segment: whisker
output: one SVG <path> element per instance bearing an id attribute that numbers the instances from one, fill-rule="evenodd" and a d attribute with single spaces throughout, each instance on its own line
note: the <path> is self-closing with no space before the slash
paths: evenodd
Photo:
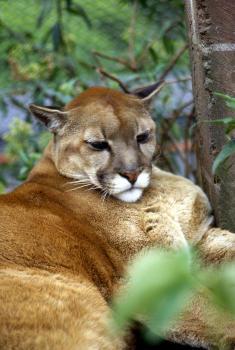
<path id="1" fill-rule="evenodd" d="M 71 184 L 76 183 L 85 182 L 89 180 L 87 179 L 83 179 L 81 180 L 77 180 L 69 182 L 67 182 Z"/>
<path id="2" fill-rule="evenodd" d="M 68 192 L 83 188 L 85 187 L 92 186 L 92 184 L 84 184 L 86 185 L 78 186 L 77 187 L 67 190 L 65 191 Z"/>
<path id="3" fill-rule="evenodd" d="M 103 189 L 102 192 L 104 192 L 101 198 L 102 202 L 102 205 L 104 205 L 105 200 L 107 196 L 109 193 L 107 189 Z"/>
<path id="4" fill-rule="evenodd" d="M 92 188 L 85 190 L 88 191 L 89 191 L 97 189 L 101 189 L 97 186 L 93 186 Z"/>
<path id="5" fill-rule="evenodd" d="M 87 184 L 91 182 L 87 179 L 85 179 L 83 180 L 71 181 L 64 184 L 63 185 L 63 186 L 67 185 L 68 187 L 68 185 L 79 184 Z"/>

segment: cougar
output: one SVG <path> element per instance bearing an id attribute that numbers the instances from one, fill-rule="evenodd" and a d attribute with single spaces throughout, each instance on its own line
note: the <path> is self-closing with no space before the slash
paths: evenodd
<path id="1" fill-rule="evenodd" d="M 233 259 L 235 254 L 235 236 L 226 231 L 211 227 L 211 209 L 207 198 L 201 189 L 188 180 L 161 170 L 153 165 L 156 154 L 156 125 L 150 116 L 148 107 L 150 99 L 161 89 L 162 83 L 136 90 L 131 95 L 103 87 L 91 88 L 81 94 L 62 109 L 30 105 L 31 112 L 49 129 L 53 136 L 41 159 L 32 170 L 27 180 L 12 192 L 0 197 L 0 349 L 51 349 L 92 349 L 109 350 L 127 348 L 125 337 L 117 336 L 110 331 L 110 300 L 122 283 L 122 278 L 128 262 L 144 248 L 158 246 L 170 249 L 187 248 L 189 244 L 197 245 L 205 262 L 214 264 Z M 207 325 L 203 317 L 204 305 L 199 296 L 179 325 L 170 331 L 168 338 L 174 341 L 208 348 L 214 345 L 226 346 L 234 343 L 234 328 L 220 327 L 219 331 L 213 327 L 206 331 Z"/>

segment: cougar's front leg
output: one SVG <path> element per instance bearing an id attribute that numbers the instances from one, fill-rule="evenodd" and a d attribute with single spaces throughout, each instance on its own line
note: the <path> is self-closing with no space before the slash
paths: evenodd
<path id="1" fill-rule="evenodd" d="M 210 228 L 204 235 L 201 240 L 197 245 L 200 253 L 203 260 L 206 264 L 219 264 L 224 262 L 229 261 L 235 260 L 235 234 L 230 232 L 226 230 L 223 230 L 219 228 Z"/>
<path id="2" fill-rule="evenodd" d="M 143 221 L 144 231 L 150 241 L 150 246 L 157 246 L 161 248 L 172 249 L 176 249 L 188 247 L 188 244 L 186 240 L 180 225 L 178 221 L 176 213 L 174 211 L 174 202 L 168 201 L 158 198 L 157 202 L 152 203 L 143 208 Z"/>

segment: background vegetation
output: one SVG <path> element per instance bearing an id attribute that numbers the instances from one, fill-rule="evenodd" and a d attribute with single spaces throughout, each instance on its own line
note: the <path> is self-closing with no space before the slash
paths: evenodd
<path id="1" fill-rule="evenodd" d="M 0 79 L 0 116 L 1 120 L 0 137 L 1 170 L 0 172 L 1 190 L 14 187 L 18 183 L 26 178 L 29 171 L 40 156 L 48 137 L 39 125 L 33 123 L 26 106 L 31 102 L 62 106 L 79 93 L 90 86 L 101 85 L 130 90 L 165 78 L 168 83 L 154 102 L 153 115 L 158 125 L 159 157 L 159 164 L 167 169 L 194 178 L 195 163 L 192 151 L 192 140 L 189 127 L 193 124 L 193 111 L 185 26 L 183 1 L 147 0 L 132 1 L 110 0 L 85 1 L 73 0 L 30 0 L 12 1 L 0 1 L 0 64 L 2 68 Z"/>

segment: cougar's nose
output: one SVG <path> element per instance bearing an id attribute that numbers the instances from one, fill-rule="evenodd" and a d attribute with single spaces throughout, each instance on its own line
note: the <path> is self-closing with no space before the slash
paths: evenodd
<path id="1" fill-rule="evenodd" d="M 138 171 L 130 171 L 128 172 L 123 172 L 119 173 L 121 176 L 125 178 L 133 185 L 136 181 L 138 177 L 138 175 L 141 173 Z"/>

